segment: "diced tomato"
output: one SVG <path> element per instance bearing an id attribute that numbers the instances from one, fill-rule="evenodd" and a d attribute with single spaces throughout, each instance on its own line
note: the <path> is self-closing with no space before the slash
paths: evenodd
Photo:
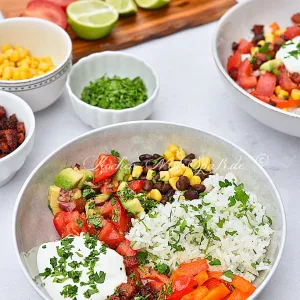
<path id="1" fill-rule="evenodd" d="M 284 36 L 288 38 L 290 40 L 296 37 L 296 36 L 300 36 L 300 27 L 296 24 L 288 28 L 287 29 L 284 33 Z"/>
<path id="2" fill-rule="evenodd" d="M 294 83 L 289 76 L 287 71 L 285 67 L 281 67 L 280 75 L 279 80 L 279 84 L 282 89 L 289 92 L 293 89 L 297 88 L 297 84 Z"/>
<path id="3" fill-rule="evenodd" d="M 102 180 L 106 179 L 113 175 L 117 171 L 118 167 L 118 158 L 112 155 L 101 154 L 95 163 L 94 168 L 94 182 L 98 182 Z"/>
<path id="4" fill-rule="evenodd" d="M 241 39 L 239 43 L 239 45 L 237 51 L 242 54 L 249 54 L 252 47 L 254 47 L 253 43 L 248 41 L 244 39 Z"/>
<path id="5" fill-rule="evenodd" d="M 238 69 L 241 63 L 241 54 L 238 52 L 234 53 L 236 54 L 230 56 L 228 60 L 227 66 L 227 70 L 229 71 L 235 68 L 237 68 Z"/>
<path id="6" fill-rule="evenodd" d="M 128 231 L 130 222 L 130 218 L 127 216 L 127 212 L 126 211 L 123 207 L 119 200 L 116 200 L 115 204 L 112 204 L 112 221 L 116 227 L 117 228 L 123 233 Z"/>
<path id="7" fill-rule="evenodd" d="M 47 1 L 57 5 L 59 6 L 65 11 L 67 7 L 70 3 L 77 1 L 75 0 L 47 0 Z M 33 1 L 29 1 L 32 2 L 37 0 L 31 0 Z"/>
<path id="8" fill-rule="evenodd" d="M 101 193 L 107 194 L 111 194 L 116 192 L 118 188 L 119 184 L 117 180 L 109 178 L 104 180 L 103 181 L 103 186 L 101 188 Z"/>
<path id="9" fill-rule="evenodd" d="M 215 288 L 221 284 L 223 282 L 220 280 L 215 278 L 211 278 L 209 279 L 202 285 L 205 286 L 210 290 L 214 289 Z"/>
<path id="10" fill-rule="evenodd" d="M 270 96 L 274 93 L 276 85 L 276 77 L 275 75 L 268 72 L 266 72 L 266 74 L 260 76 L 257 84 L 256 89 L 257 94 L 264 96 Z"/>
<path id="11" fill-rule="evenodd" d="M 185 275 L 178 277 L 172 284 L 172 288 L 173 292 L 170 295 L 166 297 L 166 300 L 179 300 L 185 295 L 192 291 L 195 286 L 197 286 L 197 281 L 191 277 L 186 275 Z"/>
<path id="12" fill-rule="evenodd" d="M 58 212 L 54 217 L 53 222 L 56 229 L 59 235 L 63 238 L 71 234 L 79 236 L 81 232 L 89 232 L 89 228 L 87 224 L 85 215 L 81 213 L 80 215 L 78 211 L 75 211 L 71 212 Z"/>
<path id="13" fill-rule="evenodd" d="M 104 242 L 105 243 L 111 248 L 115 249 L 121 242 L 125 240 L 124 234 L 120 233 L 113 223 L 111 221 L 107 220 L 106 220 L 102 229 L 99 236 L 99 240 Z"/>
<path id="14" fill-rule="evenodd" d="M 81 197 L 80 199 L 78 199 L 74 200 L 76 206 L 74 210 L 79 212 L 80 213 L 84 212 L 85 207 L 86 203 Z"/>
<path id="15" fill-rule="evenodd" d="M 238 71 L 238 81 L 239 85 L 245 89 L 253 88 L 256 87 L 257 83 L 257 81 L 256 77 L 252 76 L 251 76 L 253 69 L 252 71 L 252 67 L 248 59 L 245 59 L 241 64 Z"/>
<path id="16" fill-rule="evenodd" d="M 250 94 L 262 101 L 269 104 L 270 102 L 270 97 L 268 96 L 264 96 L 260 95 L 255 91 L 251 92 Z"/>
<path id="17" fill-rule="evenodd" d="M 169 278 L 165 275 L 158 273 L 155 269 L 144 266 L 143 265 L 143 270 L 139 269 L 138 270 L 139 274 L 141 279 L 149 279 L 159 281 L 167 285 L 169 282 Z"/>
<path id="18" fill-rule="evenodd" d="M 119 244 L 120 245 L 116 248 L 116 252 L 123 256 L 135 256 L 137 253 L 137 251 L 131 248 L 130 243 L 130 241 L 126 239 L 127 240 L 125 240 Z"/>
<path id="19" fill-rule="evenodd" d="M 138 194 L 139 193 L 141 192 L 144 182 L 144 180 L 134 180 L 129 183 L 129 188 L 131 189 Z"/>
<path id="20" fill-rule="evenodd" d="M 50 21 L 56 24 L 62 28 L 65 29 L 67 28 L 67 18 L 65 13 L 62 8 L 57 5 L 52 3 L 45 0 L 34 0 L 29 3 L 26 10 L 20 15 L 23 17 L 31 17 L 43 19 Z"/>
<path id="21" fill-rule="evenodd" d="M 113 207 L 112 202 L 116 201 L 116 199 L 114 198 L 109 201 L 105 202 L 100 208 L 101 215 L 106 218 L 107 218 L 111 219 L 112 217 L 113 211 Z"/>

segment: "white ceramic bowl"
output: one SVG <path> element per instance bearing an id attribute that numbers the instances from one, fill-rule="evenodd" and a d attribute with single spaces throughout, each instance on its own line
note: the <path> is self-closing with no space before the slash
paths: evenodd
<path id="1" fill-rule="evenodd" d="M 235 6 L 231 9 L 222 17 L 217 26 L 215 34 L 212 43 L 212 49 L 215 62 L 220 71 L 223 80 L 232 93 L 232 99 L 246 112 L 259 121 L 274 129 L 290 135 L 300 137 L 300 116 L 277 108 L 267 104 L 259 100 L 247 92 L 231 79 L 227 72 L 226 67 L 228 57 L 232 54 L 231 45 L 233 41 L 239 41 L 242 37 L 247 38 L 254 24 L 263 24 L 267 27 L 275 21 L 282 27 L 289 26 L 292 24 L 290 19 L 293 14 L 299 12 L 299 2 L 292 0 L 252 0 L 243 2 Z"/>
<path id="2" fill-rule="evenodd" d="M 34 115 L 31 109 L 26 102 L 17 96 L 13 94 L 1 91 L 0 92 L 0 106 L 3 106 L 6 110 L 8 116 L 15 114 L 20 122 L 24 122 L 26 131 L 25 141 L 14 151 L 8 155 L 0 159 L 0 187 L 4 185 L 10 181 L 14 176 L 18 170 L 22 167 L 27 157 L 31 151 L 34 143 L 35 124 L 35 120 Z"/>
<path id="3" fill-rule="evenodd" d="M 76 113 L 83 122 L 95 128 L 115 123 L 145 119 L 152 113 L 154 102 L 158 96 L 159 88 L 159 80 L 153 68 L 143 61 L 131 55 L 120 52 L 107 51 L 99 53 L 92 54 L 78 61 L 73 67 L 67 79 L 67 87 L 71 102 Z M 104 109 L 87 104 L 81 100 L 81 95 L 83 88 L 93 81 L 104 75 L 111 77 L 116 75 L 122 78 L 127 77 L 132 79 L 138 76 L 142 78 L 147 89 L 148 94 L 148 98 L 144 103 L 132 108 L 118 110 Z"/>
<path id="4" fill-rule="evenodd" d="M 56 240 L 58 236 L 53 225 L 53 216 L 48 207 L 47 195 L 49 186 L 53 184 L 53 179 L 61 169 L 68 165 L 73 165 L 77 163 L 88 168 L 100 153 L 108 153 L 113 149 L 118 150 L 132 162 L 136 160 L 141 153 L 162 153 L 169 144 L 174 143 L 181 146 L 188 152 L 193 152 L 199 155 L 207 155 L 211 156 L 218 173 L 223 175 L 229 172 L 234 172 L 247 189 L 256 193 L 260 202 L 267 207 L 267 213 L 273 220 L 272 226 L 275 231 L 267 255 L 271 262 L 270 270 L 261 272 L 255 282 L 257 289 L 249 299 L 254 299 L 267 284 L 275 271 L 281 257 L 285 241 L 286 231 L 286 221 L 282 202 L 280 196 L 268 174 L 252 157 L 239 147 L 217 136 L 198 129 L 176 124 L 154 121 L 144 121 L 140 122 L 130 122 L 109 126 L 89 132 L 69 142 L 55 151 L 41 162 L 28 178 L 21 190 L 16 203 L 13 220 L 13 236 L 17 256 L 22 269 L 30 283 L 43 299 L 50 300 L 44 288 L 40 287 L 32 278 L 36 275 L 32 267 L 37 258 L 32 254 L 27 261 L 25 253 L 45 242 Z M 230 169 L 235 165 L 235 170 Z"/>
<path id="5" fill-rule="evenodd" d="M 9 81 L 5 80 L 0 80 L 0 90 L 11 92 L 19 96 L 27 102 L 34 112 L 39 111 L 47 107 L 56 101 L 62 93 L 64 88 L 67 76 L 72 64 L 72 43 L 68 34 L 58 26 L 51 22 L 40 19 L 23 17 L 24 18 L 11 18 L 0 21 L 0 48 L 5 44 L 10 44 L 14 46 L 19 45 L 30 50 L 31 54 L 38 57 L 50 56 L 53 62 L 56 67 L 50 72 L 35 78 L 24 80 Z"/>

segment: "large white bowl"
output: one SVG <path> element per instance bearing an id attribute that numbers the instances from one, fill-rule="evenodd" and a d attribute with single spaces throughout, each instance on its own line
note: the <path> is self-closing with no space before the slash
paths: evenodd
<path id="1" fill-rule="evenodd" d="M 81 120 L 94 128 L 98 128 L 109 124 L 146 119 L 152 112 L 154 103 L 158 95 L 159 89 L 159 82 L 158 77 L 152 67 L 140 59 L 128 54 L 121 52 L 106 51 L 104 52 L 92 54 L 78 61 L 73 67 L 67 79 L 67 88 L 74 110 Z M 90 105 L 81 100 L 81 95 L 83 88 L 91 82 L 105 75 L 112 77 L 116 75 L 122 78 L 127 77 L 132 79 L 139 76 L 144 82 L 147 89 L 148 99 L 143 103 L 135 107 L 121 110 L 104 109 Z"/>
<path id="2" fill-rule="evenodd" d="M 0 92 L 0 106 L 3 106 L 6 110 L 8 116 L 15 114 L 20 122 L 24 122 L 26 131 L 25 141 L 14 151 L 8 155 L 0 159 L 0 187 L 4 185 L 10 181 L 14 176 L 18 170 L 22 167 L 27 157 L 31 151 L 34 143 L 35 124 L 35 120 L 34 115 L 31 109 L 26 102 L 17 96 L 13 94 L 1 91 Z"/>
<path id="3" fill-rule="evenodd" d="M 11 18 L 0 21 L 0 48 L 5 44 L 10 44 L 14 46 L 18 45 L 23 47 L 29 49 L 33 56 L 41 57 L 50 56 L 53 62 L 56 67 L 51 71 L 41 76 L 25 80 L 0 80 L 0 90 L 6 91 L 16 94 L 27 102 L 34 112 L 44 109 L 56 101 L 62 93 L 66 82 L 67 75 L 72 65 L 72 43 L 68 34 L 62 29 L 54 23 L 40 19 L 23 17 L 24 18 Z"/>
<path id="4" fill-rule="evenodd" d="M 262 272 L 255 282 L 258 288 L 249 299 L 253 299 L 259 294 L 269 281 L 275 271 L 281 257 L 285 241 L 286 231 L 286 221 L 282 202 L 274 184 L 266 172 L 252 157 L 239 147 L 215 135 L 190 127 L 169 123 L 154 121 L 145 121 L 143 122 L 131 122 L 109 126 L 89 132 L 69 142 L 54 152 L 41 162 L 28 178 L 21 190 L 16 203 L 13 220 L 13 236 L 17 256 L 22 269 L 30 283 L 43 299 L 50 300 L 45 290 L 33 281 L 29 265 L 25 255 L 28 251 L 44 242 L 52 241 L 58 238 L 52 221 L 53 217 L 48 207 L 47 194 L 49 186 L 53 184 L 53 179 L 61 169 L 68 165 L 72 165 L 76 163 L 89 168 L 99 154 L 104 152 L 108 153 L 113 149 L 120 151 L 122 155 L 127 156 L 130 161 L 135 161 L 141 153 L 161 153 L 169 144 L 174 143 L 179 145 L 189 152 L 193 152 L 198 155 L 207 155 L 211 156 L 218 173 L 223 174 L 233 171 L 247 189 L 256 193 L 260 202 L 267 207 L 267 213 L 272 219 L 275 232 L 267 255 L 271 262 L 270 270 Z M 232 166 L 235 166 L 235 171 L 231 170 Z M 35 256 L 31 263 L 35 261 Z"/>
<path id="5" fill-rule="evenodd" d="M 263 24 L 267 27 L 275 21 L 282 27 L 289 26 L 292 24 L 290 19 L 293 14 L 297 13 L 300 9 L 299 2 L 294 0 L 252 0 L 243 2 L 235 6 L 231 9 L 222 17 L 217 26 L 215 34 L 212 43 L 212 50 L 215 62 L 221 74 L 222 79 L 228 88 L 232 93 L 232 100 L 242 108 L 246 112 L 259 121 L 274 129 L 287 134 L 300 137 L 300 116 L 274 107 L 263 102 L 251 95 L 237 84 L 227 73 L 226 66 L 228 58 L 232 53 L 231 46 L 232 42 L 239 41 L 242 37 L 247 38 L 254 24 Z"/>

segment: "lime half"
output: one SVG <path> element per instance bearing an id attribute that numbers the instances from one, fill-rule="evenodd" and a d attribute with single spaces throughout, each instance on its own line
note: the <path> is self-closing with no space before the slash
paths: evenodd
<path id="1" fill-rule="evenodd" d="M 106 0 L 106 2 L 113 6 L 119 13 L 121 15 L 126 15 L 135 14 L 137 11 L 137 7 L 134 1 L 135 0 Z"/>
<path id="2" fill-rule="evenodd" d="M 66 13 L 67 11 L 68 22 L 72 29 L 80 38 L 89 40 L 93 40 L 101 38 L 105 36 L 111 32 L 117 21 L 119 16 L 118 12 L 115 8 L 108 4 L 102 1 L 96 0 L 84 0 L 82 1 L 76 1 L 70 4 L 67 8 Z"/>
<path id="3" fill-rule="evenodd" d="M 171 1 L 169 0 L 135 0 L 138 6 L 145 9 L 155 9 L 160 8 L 166 5 Z"/>

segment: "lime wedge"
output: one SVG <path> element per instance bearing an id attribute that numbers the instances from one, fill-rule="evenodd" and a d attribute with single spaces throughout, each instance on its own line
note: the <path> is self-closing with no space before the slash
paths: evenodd
<path id="1" fill-rule="evenodd" d="M 171 1 L 169 0 L 135 0 L 138 6 L 145 9 L 155 9 L 160 8 L 166 5 Z"/>
<path id="2" fill-rule="evenodd" d="M 137 11 L 137 7 L 134 1 L 135 0 L 104 0 L 111 5 L 118 11 L 120 15 L 126 15 L 135 14 Z"/>
<path id="3" fill-rule="evenodd" d="M 68 22 L 70 26 L 77 36 L 83 39 L 92 40 L 98 39 L 103 37 L 107 35 L 111 32 L 117 21 L 119 16 L 118 12 L 115 8 L 108 4 L 102 1 L 98 0 L 85 0 L 81 1 L 76 1 L 71 3 L 67 8 L 66 13 L 67 11 Z"/>

